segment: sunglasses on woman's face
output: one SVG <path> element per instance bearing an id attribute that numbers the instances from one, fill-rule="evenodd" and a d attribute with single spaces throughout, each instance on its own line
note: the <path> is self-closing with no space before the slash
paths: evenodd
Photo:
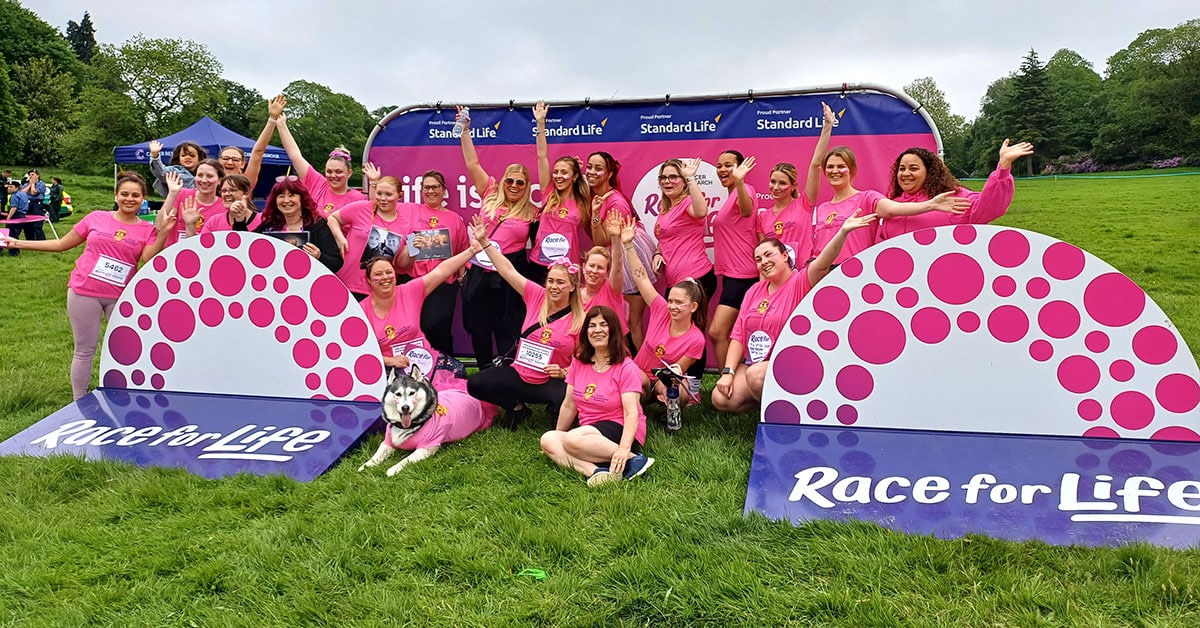
<path id="1" fill-rule="evenodd" d="M 504 178 L 504 184 L 509 186 L 524 187 L 527 183 L 524 179 Z"/>
<path id="2" fill-rule="evenodd" d="M 299 180 L 298 176 L 294 175 L 288 175 L 276 177 L 275 182 L 293 181 L 297 181 Z"/>

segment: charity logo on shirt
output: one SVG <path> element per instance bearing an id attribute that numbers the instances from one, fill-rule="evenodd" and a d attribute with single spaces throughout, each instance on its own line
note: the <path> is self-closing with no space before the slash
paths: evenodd
<path id="1" fill-rule="evenodd" d="M 776 221 L 773 226 L 774 228 L 774 233 L 777 235 L 782 235 L 784 225 L 782 221 Z"/>
<path id="2" fill-rule="evenodd" d="M 126 237 L 127 233 L 125 229 L 118 229 L 114 234 L 114 240 L 118 242 L 122 241 Z"/>
<path id="3" fill-rule="evenodd" d="M 204 216 L 202 215 L 200 216 L 199 216 L 195 222 L 195 229 L 197 230 L 201 229 L 205 221 Z"/>
<path id="4" fill-rule="evenodd" d="M 663 344 L 659 344 L 655 349 L 655 353 L 656 357 L 661 358 L 665 355 L 665 347 Z"/>
<path id="5" fill-rule="evenodd" d="M 757 305 L 757 312 L 760 314 L 765 314 L 769 308 L 770 304 L 770 299 L 764 299 Z"/>
<path id="6" fill-rule="evenodd" d="M 388 340 L 393 340 L 396 336 L 396 331 L 393 325 L 389 324 L 385 326 L 384 331 L 385 335 Z"/>
<path id="7" fill-rule="evenodd" d="M 654 233 L 656 238 L 660 238 L 662 229 L 661 228 L 661 223 L 657 222 L 656 221 L 654 229 Z"/>
<path id="8" fill-rule="evenodd" d="M 585 389 L 584 394 L 584 400 L 590 400 L 594 394 L 596 389 L 596 383 L 589 383 Z"/>
<path id="9" fill-rule="evenodd" d="M 554 332 L 548 327 L 542 329 L 541 336 L 541 342 L 544 344 L 549 342 Z"/>
<path id="10" fill-rule="evenodd" d="M 832 224 L 835 219 L 837 218 L 837 213 L 835 212 L 831 212 L 828 216 L 825 222 L 826 226 Z"/>
<path id="11" fill-rule="evenodd" d="M 558 218 L 563 219 L 567 218 L 568 210 L 565 206 L 559 208 L 557 212 L 558 214 Z"/>
<path id="12" fill-rule="evenodd" d="M 436 216 L 431 216 L 428 223 L 430 228 L 436 228 L 439 223 L 439 218 Z"/>
<path id="13" fill-rule="evenodd" d="M 323 213 L 328 214 L 332 212 L 335 206 L 331 203 L 327 203 L 323 208 Z"/>
<path id="14" fill-rule="evenodd" d="M 435 414 L 438 416 L 446 416 L 448 413 L 448 409 L 443 405 L 439 403 L 435 409 Z"/>

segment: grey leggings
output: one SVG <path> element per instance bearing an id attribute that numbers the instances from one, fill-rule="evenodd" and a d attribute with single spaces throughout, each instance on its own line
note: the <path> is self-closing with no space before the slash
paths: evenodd
<path id="1" fill-rule="evenodd" d="M 67 293 L 67 313 L 72 329 L 74 341 L 74 352 L 70 369 L 70 378 L 74 400 L 87 394 L 90 382 L 94 358 L 99 342 L 100 326 L 103 318 L 109 318 L 115 306 L 116 299 L 85 296 L 69 289 Z"/>

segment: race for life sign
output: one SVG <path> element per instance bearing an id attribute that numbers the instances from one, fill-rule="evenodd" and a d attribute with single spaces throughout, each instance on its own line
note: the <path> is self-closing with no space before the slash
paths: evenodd
<path id="1" fill-rule="evenodd" d="M 1200 446 L 1200 370 L 1185 342 L 1161 310 L 1136 284 L 1106 263 L 1072 245 L 1036 233 L 1003 227 L 962 225 L 915 232 L 877 244 L 834 270 L 799 305 L 780 336 L 764 384 L 762 417 L 746 508 L 799 523 L 810 518 L 856 518 L 903 530 L 949 536 L 972 532 L 1013 539 L 1040 539 L 1056 543 L 1110 544 L 1139 539 L 1181 547 L 1200 541 L 1196 480 L 1200 478 L 1200 461 L 1193 454 Z M 833 456 L 834 443 L 853 446 Z"/>

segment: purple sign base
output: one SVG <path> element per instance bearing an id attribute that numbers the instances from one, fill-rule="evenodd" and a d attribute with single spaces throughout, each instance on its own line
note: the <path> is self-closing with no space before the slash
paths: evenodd
<path id="1" fill-rule="evenodd" d="M 1175 548 L 1192 548 L 1200 541 L 1200 443 L 896 430 L 875 428 L 819 427 L 759 423 L 744 511 L 799 525 L 813 519 L 868 521 L 900 532 L 955 538 L 972 533 L 1017 541 L 1038 540 L 1057 545 L 1109 546 L 1140 541 Z"/>
<path id="2" fill-rule="evenodd" d="M 90 459 L 118 460 L 142 466 L 179 467 L 200 476 L 213 479 L 241 473 L 260 475 L 282 474 L 298 481 L 310 481 L 328 470 L 379 421 L 380 409 L 378 403 L 236 396 L 101 388 L 92 392 L 0 444 L 0 455 L 46 456 L 66 453 Z"/>

